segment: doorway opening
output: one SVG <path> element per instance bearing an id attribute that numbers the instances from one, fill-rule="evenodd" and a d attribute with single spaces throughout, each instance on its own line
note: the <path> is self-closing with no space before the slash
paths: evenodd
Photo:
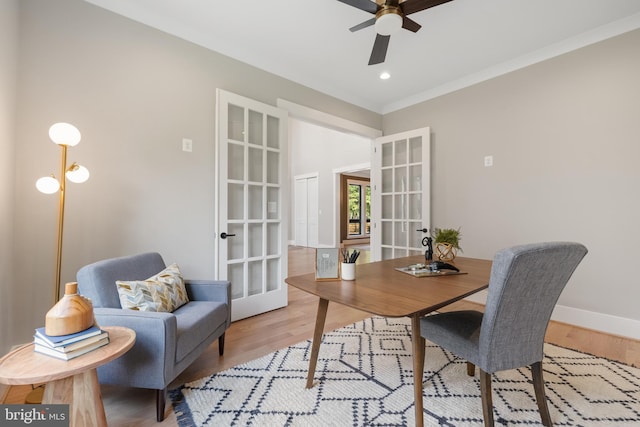
<path id="1" fill-rule="evenodd" d="M 370 243 L 371 231 L 371 185 L 369 175 L 369 171 L 362 171 L 355 174 L 341 174 L 340 197 L 340 241 L 343 246 L 350 246 L 354 245 L 363 246 L 368 246 Z"/>
<path id="2" fill-rule="evenodd" d="M 347 204 L 348 202 L 347 217 L 348 224 L 347 231 L 347 239 L 358 238 L 366 238 L 370 237 L 371 210 L 371 189 L 370 182 L 350 179 L 347 183 Z"/>

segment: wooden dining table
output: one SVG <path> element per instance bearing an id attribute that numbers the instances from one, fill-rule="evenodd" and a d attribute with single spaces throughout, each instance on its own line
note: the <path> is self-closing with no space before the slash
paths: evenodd
<path id="1" fill-rule="evenodd" d="M 317 281 L 315 273 L 289 277 L 284 281 L 292 286 L 319 297 L 319 301 L 312 344 L 306 387 L 312 388 L 329 302 L 341 304 L 376 315 L 384 317 L 410 317 L 411 324 L 415 411 L 415 426 L 423 426 L 422 374 L 424 369 L 425 347 L 425 340 L 420 333 L 420 318 L 443 307 L 465 298 L 488 287 L 492 263 L 488 260 L 458 257 L 450 263 L 459 269 L 461 274 L 447 274 L 447 270 L 441 270 L 442 274 L 435 274 L 425 277 L 418 277 L 398 270 L 412 265 L 425 263 L 424 256 L 412 256 L 356 265 L 355 281 L 333 280 Z"/>

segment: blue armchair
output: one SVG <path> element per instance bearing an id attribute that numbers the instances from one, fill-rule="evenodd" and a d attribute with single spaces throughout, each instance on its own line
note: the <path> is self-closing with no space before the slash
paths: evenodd
<path id="1" fill-rule="evenodd" d="M 167 386 L 199 356 L 213 341 L 218 340 L 219 354 L 223 355 L 225 332 L 231 323 L 231 286 L 229 281 L 184 281 L 189 301 L 172 312 L 154 312 L 123 309 L 120 302 L 116 281 L 144 280 L 164 270 L 166 266 L 159 253 L 146 253 L 137 255 L 103 260 L 83 267 L 77 272 L 78 292 L 92 300 L 96 322 L 101 326 L 125 326 L 137 332 L 135 346 L 123 356 L 97 369 L 100 383 L 152 389 L 156 389 L 156 417 L 158 422 L 164 419 Z"/>

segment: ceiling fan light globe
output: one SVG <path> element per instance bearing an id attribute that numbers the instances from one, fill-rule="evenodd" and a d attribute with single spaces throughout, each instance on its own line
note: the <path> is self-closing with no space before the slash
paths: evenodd
<path id="1" fill-rule="evenodd" d="M 392 12 L 383 14 L 376 19 L 375 26 L 376 32 L 381 35 L 387 36 L 392 34 L 398 31 L 402 28 L 403 19 L 399 14 Z"/>

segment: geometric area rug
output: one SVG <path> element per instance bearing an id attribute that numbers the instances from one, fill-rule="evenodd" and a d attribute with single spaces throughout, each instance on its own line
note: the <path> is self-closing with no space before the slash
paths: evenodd
<path id="1" fill-rule="evenodd" d="M 169 392 L 180 427 L 203 426 L 414 426 L 413 382 L 409 318 L 384 318 L 375 316 L 323 335 L 313 388 L 305 389 L 311 341 L 305 341 L 249 362 L 186 384 Z M 545 344 L 543 366 L 548 404 L 553 426 L 640 426 L 640 369 L 550 344 Z M 483 426 L 483 420 L 478 376 L 467 377 L 465 362 L 427 341 L 424 376 L 424 426 Z M 529 368 L 495 373 L 492 380 L 495 426 L 541 426 Z"/>

